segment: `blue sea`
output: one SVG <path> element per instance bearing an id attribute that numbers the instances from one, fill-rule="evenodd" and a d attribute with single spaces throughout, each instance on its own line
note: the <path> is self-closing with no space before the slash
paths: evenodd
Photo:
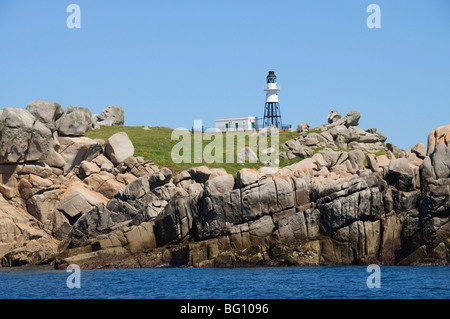
<path id="1" fill-rule="evenodd" d="M 53 298 L 72 299 L 76 298 L 103 299 L 126 299 L 130 298 L 137 299 L 242 299 L 289 299 L 328 298 L 347 299 L 351 298 L 376 299 L 388 298 L 389 299 L 412 298 L 437 299 L 450 299 L 450 266 L 424 266 L 420 267 L 380 266 L 379 288 L 368 288 L 367 279 L 371 274 L 365 266 L 317 266 L 315 267 L 272 267 L 250 268 L 157 268 L 133 269 L 81 270 L 78 278 L 79 288 L 68 288 L 67 282 L 72 273 L 47 267 L 0 269 L 0 299 L 32 299 Z"/>

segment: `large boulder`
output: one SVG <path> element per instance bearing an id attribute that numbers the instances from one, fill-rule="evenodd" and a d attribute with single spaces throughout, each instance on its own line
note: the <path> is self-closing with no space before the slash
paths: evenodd
<path id="1" fill-rule="evenodd" d="M 98 114 L 92 114 L 91 121 L 92 121 L 91 128 L 93 130 L 100 129 L 100 126 L 97 120 L 97 118 Z"/>
<path id="2" fill-rule="evenodd" d="M 101 171 L 103 172 L 91 174 L 82 181 L 91 187 L 95 191 L 101 194 L 109 199 L 113 198 L 119 191 L 125 188 L 125 184 L 121 183 L 116 180 L 114 175 L 105 171 Z M 90 170 L 89 166 L 95 165 L 98 169 L 98 166 L 91 162 L 83 161 L 79 167 Z"/>
<path id="3" fill-rule="evenodd" d="M 379 136 L 374 134 L 369 133 L 356 126 L 351 126 L 348 128 L 349 134 L 349 138 L 345 141 L 348 143 L 354 141 L 356 141 L 364 143 L 373 143 L 378 142 L 379 138 Z"/>
<path id="4" fill-rule="evenodd" d="M 419 143 L 414 144 L 411 148 L 411 152 L 415 153 L 418 158 L 423 159 L 425 158 L 426 154 L 426 148 L 425 144 L 419 142 Z"/>
<path id="5" fill-rule="evenodd" d="M 390 162 L 387 173 L 386 178 L 387 183 L 394 186 L 398 189 L 402 191 L 409 191 L 413 190 L 415 185 L 414 174 L 413 170 L 410 165 L 407 159 L 403 158 L 399 158 Z"/>
<path id="6" fill-rule="evenodd" d="M 345 125 L 347 127 L 354 126 L 358 126 L 360 117 L 361 116 L 359 112 L 355 110 L 353 110 L 343 117 L 342 117 L 338 119 L 339 116 L 335 113 L 332 112 L 336 112 L 338 111 L 333 111 L 328 115 L 329 119 L 329 123 L 323 125 L 317 128 L 324 130 L 337 126 Z"/>
<path id="7" fill-rule="evenodd" d="M 124 111 L 122 107 L 114 106 L 109 106 L 103 110 L 101 114 L 96 116 L 96 120 L 99 125 L 104 126 L 123 125 L 125 120 L 124 119 Z"/>
<path id="8" fill-rule="evenodd" d="M 192 179 L 191 176 L 188 171 L 184 170 L 183 170 L 173 178 L 173 183 L 176 185 L 184 181 L 188 181 Z M 209 179 L 209 174 L 208 177 Z"/>
<path id="9" fill-rule="evenodd" d="M 43 224 L 44 229 L 58 239 L 62 239 L 66 237 L 71 229 L 70 221 L 64 216 L 64 214 L 57 209 L 59 205 L 59 190 L 55 189 L 38 193 L 29 198 L 26 203 L 28 212 Z"/>
<path id="10" fill-rule="evenodd" d="M 107 203 L 107 198 L 98 193 L 94 191 L 89 189 L 86 185 L 80 182 L 75 182 L 62 194 L 59 203 L 58 209 L 62 211 L 71 218 L 77 218 L 83 214 L 89 212 L 93 207 L 98 205 Z"/>
<path id="11" fill-rule="evenodd" d="M 114 165 L 105 155 L 101 154 L 92 161 L 99 166 L 101 171 L 106 171 L 110 172 L 114 167 Z"/>
<path id="12" fill-rule="evenodd" d="M 87 177 L 93 174 L 99 173 L 101 169 L 96 163 L 87 161 L 82 161 L 80 164 L 80 168 L 83 176 Z"/>
<path id="13" fill-rule="evenodd" d="M 66 163 L 63 157 L 59 152 L 60 150 L 61 152 L 61 145 L 58 140 L 58 137 L 57 132 L 53 132 L 53 137 L 50 142 L 50 149 L 46 158 L 43 162 L 52 167 L 61 168 L 65 168 L 63 167 L 67 164 Z"/>
<path id="14" fill-rule="evenodd" d="M 18 164 L 2 164 L 0 167 L 0 192 L 6 199 L 11 199 L 17 196 L 17 190 L 18 183 L 17 178 Z"/>
<path id="15" fill-rule="evenodd" d="M 26 106 L 26 110 L 28 110 L 34 117 L 40 121 L 45 124 L 52 124 L 64 114 L 64 110 L 62 108 L 58 103 L 45 100 L 35 100 L 30 103 Z"/>
<path id="16" fill-rule="evenodd" d="M 364 169 L 364 161 L 365 157 L 364 153 L 360 150 L 353 150 L 349 152 L 348 153 L 349 160 L 354 170 L 355 169 Z"/>
<path id="17" fill-rule="evenodd" d="M 49 151 L 52 134 L 49 128 L 39 121 L 28 111 L 24 109 L 15 107 L 7 107 L 2 110 L 0 118 L 0 163 L 21 163 L 27 161 L 37 161 L 45 159 Z"/>
<path id="18" fill-rule="evenodd" d="M 56 124 L 58 128 L 58 133 L 62 135 L 69 136 L 81 136 L 92 127 L 92 115 L 88 108 L 78 107 L 69 106 L 63 115 L 57 120 Z"/>
<path id="19" fill-rule="evenodd" d="M 348 128 L 344 125 L 338 125 L 340 126 L 335 126 L 328 130 L 327 132 L 332 136 L 334 140 L 337 140 L 339 136 L 342 136 L 346 142 L 350 137 L 350 132 Z"/>
<path id="20" fill-rule="evenodd" d="M 212 174 L 211 170 L 206 166 L 200 166 L 198 167 L 193 167 L 188 169 L 188 172 L 192 178 L 194 180 L 198 183 L 204 183 L 209 179 L 211 174 Z"/>
<path id="21" fill-rule="evenodd" d="M 333 181 L 335 180 L 325 180 L 321 183 L 314 184 L 311 190 L 311 199 L 318 203 L 317 208 L 320 211 L 321 225 L 325 232 L 330 234 L 341 228 L 349 225 L 359 219 L 374 220 L 380 218 L 382 210 L 383 212 L 381 193 L 377 186 L 378 182 L 378 178 L 374 175 L 369 175 L 365 177 L 354 176 L 344 179 Z"/>
<path id="22" fill-rule="evenodd" d="M 297 127 L 297 132 L 300 133 L 305 133 L 309 130 L 310 126 L 310 123 L 304 122 L 300 123 L 299 123 Z"/>
<path id="23" fill-rule="evenodd" d="M 302 139 L 302 144 L 308 146 L 315 146 L 319 144 L 320 142 L 324 142 L 325 141 L 323 137 L 320 134 L 313 132 L 309 134 Z"/>
<path id="24" fill-rule="evenodd" d="M 340 119 L 341 119 L 342 116 L 341 115 L 337 110 L 334 110 L 332 111 L 328 114 L 327 119 L 328 123 L 330 123 L 330 124 L 335 122 Z"/>
<path id="25" fill-rule="evenodd" d="M 97 157 L 101 153 L 102 149 L 99 143 L 87 137 L 75 137 L 61 136 L 57 138 L 60 146 L 60 154 L 64 160 L 65 164 L 63 168 L 65 174 L 69 173 L 74 167 L 80 164 L 84 161 L 90 161 Z"/>
<path id="26" fill-rule="evenodd" d="M 110 137 L 107 142 L 105 146 L 105 154 L 113 163 L 118 164 L 124 161 L 127 157 L 133 156 L 134 152 L 134 147 L 131 141 L 128 136 L 125 132 L 118 132 Z"/>
<path id="27" fill-rule="evenodd" d="M 7 267 L 24 265 L 25 264 L 38 264 L 43 262 L 52 256 L 56 252 L 58 245 L 58 241 L 43 229 L 39 222 L 23 208 L 4 199 L 0 195 L 0 266 Z"/>
<path id="28" fill-rule="evenodd" d="M 205 194 L 208 196 L 217 196 L 228 193 L 228 192 L 232 191 L 235 183 L 234 177 L 232 175 L 228 174 L 226 175 L 218 176 L 212 179 L 208 180 L 205 184 Z"/>
<path id="29" fill-rule="evenodd" d="M 116 212 L 120 222 L 128 220 L 133 220 L 132 223 L 136 224 L 153 219 L 164 210 L 168 202 L 180 189 L 176 187 L 172 183 L 168 183 L 154 189 L 151 189 L 149 177 L 146 175 L 136 179 L 126 186 L 124 189 L 120 191 L 108 202 L 107 207 L 111 212 Z"/>
<path id="30" fill-rule="evenodd" d="M 242 169 L 236 173 L 236 183 L 239 188 L 243 188 L 247 186 L 258 182 L 259 179 L 261 179 L 261 175 L 257 170 L 246 168 Z"/>
<path id="31" fill-rule="evenodd" d="M 115 222 L 111 216 L 113 214 L 103 204 L 99 204 L 92 207 L 92 209 L 82 215 L 74 224 L 69 237 L 70 241 L 70 246 L 78 246 L 84 243 L 88 238 L 92 238 L 97 236 L 105 232 L 109 232 L 113 226 L 114 226 Z"/>
<path id="32" fill-rule="evenodd" d="M 427 155 L 429 156 L 434 175 L 437 179 L 442 178 L 446 178 L 450 177 L 450 124 L 439 127 L 435 129 L 429 134 L 428 139 L 428 146 Z"/>
<path id="33" fill-rule="evenodd" d="M 347 115 L 342 118 L 342 120 L 345 120 L 344 123 L 347 127 L 354 126 L 358 126 L 360 117 L 360 112 L 354 110 L 350 112 Z"/>

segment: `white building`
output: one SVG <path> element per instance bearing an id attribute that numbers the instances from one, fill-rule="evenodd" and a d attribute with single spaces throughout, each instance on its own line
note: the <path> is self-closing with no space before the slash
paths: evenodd
<path id="1" fill-rule="evenodd" d="M 219 118 L 215 120 L 215 125 L 216 129 L 218 129 L 223 132 L 234 131 L 249 130 L 253 130 L 258 129 L 257 124 L 257 118 L 253 116 L 246 116 L 242 117 Z"/>

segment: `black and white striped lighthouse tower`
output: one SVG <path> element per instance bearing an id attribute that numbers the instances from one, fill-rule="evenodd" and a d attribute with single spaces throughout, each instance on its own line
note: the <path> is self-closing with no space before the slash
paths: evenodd
<path id="1" fill-rule="evenodd" d="M 269 71 L 269 73 L 267 76 L 267 84 L 264 90 L 266 93 L 266 97 L 264 113 L 264 117 L 263 126 L 266 127 L 271 125 L 275 125 L 278 129 L 282 128 L 281 114 L 279 105 L 278 92 L 279 90 L 277 84 L 277 78 L 274 71 Z"/>

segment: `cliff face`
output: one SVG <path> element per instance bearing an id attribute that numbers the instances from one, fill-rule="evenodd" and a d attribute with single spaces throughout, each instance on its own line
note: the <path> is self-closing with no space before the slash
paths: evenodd
<path id="1" fill-rule="evenodd" d="M 64 111 L 55 103 L 40 101 L 31 104 L 29 111 L 13 108 L 3 109 L 1 116 L 1 154 L 0 262 L 2 266 L 48 263 L 61 267 L 74 263 L 84 267 L 140 267 L 166 264 L 196 266 L 360 264 L 376 263 L 409 265 L 450 263 L 450 233 L 450 125 L 437 128 L 429 134 L 427 151 L 420 142 L 396 157 L 383 143 L 387 137 L 373 129 L 365 131 L 358 128 L 359 112 L 352 112 L 345 116 L 329 113 L 329 123 L 286 143 L 283 156 L 306 157 L 302 161 L 287 167 L 276 169 L 266 167 L 256 170 L 243 168 L 234 176 L 227 174 L 225 170 L 196 167 L 173 176 L 170 170 L 131 156 L 135 149 L 125 134 L 117 134 L 108 140 L 103 150 L 102 143 L 79 135 L 95 123 L 85 108 L 70 108 Z M 385 155 L 374 155 L 381 150 Z"/>
<path id="2" fill-rule="evenodd" d="M 96 251 L 60 260 L 58 264 L 86 262 L 87 266 L 97 267 L 105 264 L 100 260 L 120 257 L 121 265 L 146 266 L 169 263 L 177 265 L 204 266 L 274 265 L 365 264 L 373 263 L 411 265 L 428 264 L 448 264 L 450 239 L 449 176 L 447 171 L 441 172 L 450 162 L 450 158 L 440 153 L 447 152 L 450 129 L 450 125 L 432 131 L 427 154 L 406 152 L 398 160 L 391 154 L 369 157 L 371 169 L 364 168 L 364 154 L 359 150 L 340 152 L 323 151 L 294 165 L 264 173 L 244 168 L 234 176 L 204 167 L 190 169 L 170 179 L 159 173 L 137 179 L 120 192 L 102 208 L 101 214 L 96 210 L 83 215 L 74 225 L 67 252 L 85 247 L 95 247 Z M 109 216 L 107 224 L 98 222 L 98 216 Z M 338 165 L 348 168 L 334 173 Z M 117 227 L 121 223 L 127 223 L 122 227 Z"/>

